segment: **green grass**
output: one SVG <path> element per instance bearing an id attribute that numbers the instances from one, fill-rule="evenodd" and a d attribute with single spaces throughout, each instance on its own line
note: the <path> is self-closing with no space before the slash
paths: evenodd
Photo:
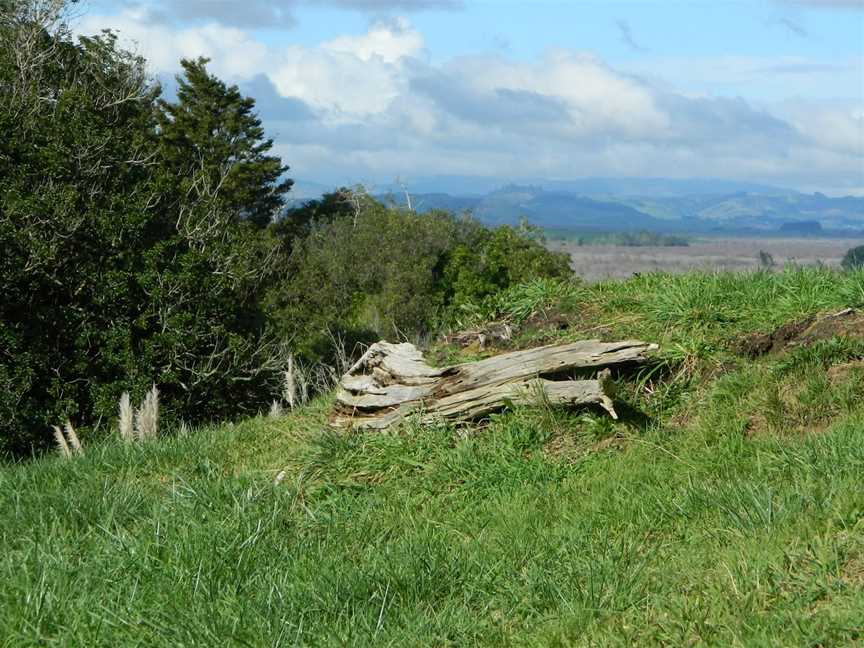
<path id="1" fill-rule="evenodd" d="M 864 373 L 855 366 L 839 379 L 829 377 L 829 369 L 864 356 L 864 346 L 842 338 L 755 362 L 736 357 L 728 349 L 745 332 L 768 329 L 793 317 L 860 303 L 864 275 L 795 270 L 780 274 L 655 277 L 549 293 L 551 302 L 563 296 L 575 326 L 554 336 L 576 338 L 605 321 L 602 337 L 634 336 L 662 342 L 665 365 L 620 382 L 623 422 L 613 423 L 599 415 L 538 407 L 505 413 L 467 434 L 448 428 L 407 425 L 395 434 L 337 434 L 326 427 L 327 399 L 281 420 L 255 419 L 128 448 L 110 441 L 89 446 L 85 457 L 69 461 L 51 457 L 0 469 L 0 645 L 124 646 L 129 645 L 410 645 L 587 645 L 846 646 L 864 641 Z M 516 296 L 536 301 L 537 286 Z M 274 476 L 284 468 L 286 479 L 274 486 Z"/>

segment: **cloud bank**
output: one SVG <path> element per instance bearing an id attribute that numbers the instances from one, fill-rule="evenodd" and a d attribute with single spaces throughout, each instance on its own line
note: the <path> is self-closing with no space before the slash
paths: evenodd
<path id="1" fill-rule="evenodd" d="M 861 187 L 864 183 L 864 97 L 831 103 L 795 101 L 763 107 L 740 97 L 695 94 L 615 68 L 592 53 L 563 49 L 549 51 L 534 61 L 516 61 L 501 55 L 473 55 L 432 65 L 427 55 L 423 37 L 405 17 L 373 23 L 365 33 L 341 36 L 312 47 L 265 45 L 246 30 L 213 22 L 188 26 L 170 26 L 155 14 L 133 7 L 111 17 L 85 18 L 79 29 L 85 33 L 112 26 L 134 42 L 159 75 L 177 72 L 180 57 L 210 56 L 212 70 L 256 97 L 261 114 L 281 153 L 299 178 L 386 182 L 397 175 L 466 174 L 485 176 L 546 176 L 552 178 L 607 175 L 744 178 L 794 186 Z M 789 76 L 820 73 L 804 62 L 779 61 L 780 70 L 759 73 Z M 399 3 L 354 2 L 355 7 Z"/>
<path id="2" fill-rule="evenodd" d="M 294 11 L 301 6 L 330 7 L 360 11 L 384 13 L 397 12 L 401 13 L 438 10 L 457 10 L 463 7 L 461 0 L 178 0 L 157 0 L 146 5 L 142 0 L 123 0 L 121 4 L 122 10 L 142 13 L 148 6 L 153 8 L 147 12 L 154 22 L 181 24 L 192 22 L 215 22 L 241 28 L 286 28 L 295 26 Z"/>

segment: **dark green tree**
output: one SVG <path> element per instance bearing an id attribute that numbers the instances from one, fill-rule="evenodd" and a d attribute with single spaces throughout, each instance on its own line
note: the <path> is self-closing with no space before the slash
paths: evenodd
<path id="1" fill-rule="evenodd" d="M 174 220 L 174 237 L 152 252 L 150 272 L 141 278 L 149 297 L 143 318 L 152 331 L 142 352 L 147 365 L 163 367 L 166 386 L 163 390 L 189 418 L 209 419 L 230 417 L 253 411 L 275 391 L 288 352 L 279 335 L 270 330 L 260 300 L 277 274 L 280 247 L 278 238 L 268 226 L 282 206 L 292 181 L 281 177 L 287 169 L 278 157 L 266 154 L 272 148 L 254 111 L 255 103 L 207 72 L 205 59 L 182 62 L 185 73 L 177 78 L 179 88 L 176 101 L 159 100 L 158 153 L 154 171 L 163 206 Z"/>
<path id="2" fill-rule="evenodd" d="M 366 193 L 360 187 L 353 189 L 343 187 L 323 195 L 320 199 L 310 200 L 301 205 L 285 210 L 275 225 L 275 230 L 281 239 L 289 245 L 307 236 L 315 226 L 321 226 L 342 219 L 347 219 L 354 223 L 364 207 L 368 203 Z"/>
<path id="3" fill-rule="evenodd" d="M 156 149 L 154 136 L 156 87 L 147 80 L 143 60 L 118 49 L 111 34 L 73 41 L 61 20 L 62 2 L 18 3 L 0 19 L 0 238 L 0 280 L 4 293 L 0 303 L 0 451 L 19 453 L 44 444 L 51 424 L 71 415 L 77 422 L 94 421 L 93 413 L 113 411 L 117 381 L 131 373 L 136 306 L 144 297 L 134 277 L 144 252 L 153 245 L 167 221 L 149 207 L 156 196 L 150 173 Z"/>
<path id="4" fill-rule="evenodd" d="M 0 453 L 23 454 L 48 444 L 51 426 L 70 416 L 87 437 L 99 425 L 109 430 L 121 392 L 130 391 L 136 400 L 154 381 L 162 391 L 165 416 L 195 421 L 241 415 L 264 406 L 276 389 L 287 350 L 279 338 L 269 333 L 259 299 L 274 270 L 279 241 L 264 224 L 278 207 L 287 181 L 272 183 L 285 167 L 266 153 L 270 146 L 251 112 L 253 104 L 211 78 L 206 86 L 221 119 L 205 122 L 187 117 L 203 110 L 191 81 L 176 103 L 158 102 L 159 88 L 146 76 L 145 61 L 122 50 L 111 33 L 75 40 L 62 20 L 64 0 L 16 0 L 0 17 L 0 281 L 4 291 L 0 304 Z"/>
<path id="5" fill-rule="evenodd" d="M 344 190 L 311 204 L 312 224 L 310 234 L 296 242 L 282 282 L 271 292 L 271 304 L 278 327 L 291 334 L 296 349 L 311 359 L 329 361 L 334 330 L 345 339 L 351 352 L 352 341 L 371 342 L 383 337 L 392 340 L 426 334 L 447 321 L 453 311 L 468 303 L 477 303 L 498 290 L 540 277 L 571 277 L 567 255 L 549 251 L 536 239 L 538 233 L 530 228 L 516 229 L 504 226 L 491 231 L 469 216 L 455 216 L 446 212 L 416 213 L 402 208 L 388 208 L 363 193 L 348 196 Z"/>
<path id="6" fill-rule="evenodd" d="M 244 97 L 236 86 L 228 86 L 206 70 L 207 58 L 182 60 L 184 74 L 178 77 L 177 102 L 160 101 L 159 124 L 162 162 L 181 181 L 177 189 L 182 196 L 191 194 L 198 199 L 198 206 L 205 208 L 203 217 L 211 214 L 215 202 L 223 214 L 263 227 L 271 223 L 284 204 L 284 197 L 294 182 L 283 177 L 288 169 L 278 157 L 269 154 L 274 142 L 265 138 L 261 122 L 254 111 L 255 103 L 252 98 Z M 196 214 L 183 214 L 194 221 Z"/>

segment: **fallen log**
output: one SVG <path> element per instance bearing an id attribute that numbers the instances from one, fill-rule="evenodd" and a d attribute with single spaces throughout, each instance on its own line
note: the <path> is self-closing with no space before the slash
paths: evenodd
<path id="1" fill-rule="evenodd" d="M 334 426 L 381 429 L 391 426 L 411 414 L 417 414 L 423 422 L 438 420 L 469 421 L 502 409 L 509 404 L 527 404 L 541 402 L 553 404 L 584 405 L 597 404 L 617 419 L 613 403 L 609 367 L 645 362 L 658 345 L 637 341 L 607 343 L 591 340 L 561 345 L 554 345 L 503 354 L 479 361 L 440 368 L 429 367 L 418 349 L 409 343 L 393 344 L 381 341 L 371 346 L 363 356 L 341 379 L 331 422 Z M 575 369 L 603 369 L 595 379 L 555 379 Z"/>

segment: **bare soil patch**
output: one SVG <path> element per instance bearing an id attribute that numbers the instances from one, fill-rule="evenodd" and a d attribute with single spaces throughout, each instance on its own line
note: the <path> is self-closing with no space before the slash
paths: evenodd
<path id="1" fill-rule="evenodd" d="M 773 353 L 779 353 L 790 347 L 808 346 L 818 341 L 840 336 L 864 339 L 864 314 L 854 309 L 847 309 L 839 312 L 820 316 L 811 316 L 785 324 L 770 333 L 755 333 L 743 339 L 737 346 L 736 350 L 739 354 L 754 358 Z"/>

